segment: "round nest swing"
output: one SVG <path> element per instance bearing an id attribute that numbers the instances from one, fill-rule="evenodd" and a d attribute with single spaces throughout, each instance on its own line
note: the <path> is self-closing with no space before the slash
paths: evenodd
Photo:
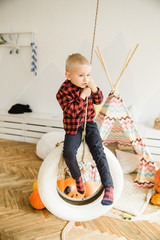
<path id="1" fill-rule="evenodd" d="M 103 189 L 98 189 L 96 193 L 89 197 L 85 199 L 70 199 L 65 195 L 61 194 L 57 187 L 57 172 L 59 161 L 59 157 L 61 153 L 63 148 L 62 144 L 50 152 L 45 159 L 42 164 L 38 176 L 38 191 L 41 199 L 46 208 L 52 213 L 58 217 L 70 221 L 87 221 L 102 216 L 114 206 L 118 200 L 121 194 L 123 186 L 123 174 L 119 163 L 117 159 L 113 153 L 108 149 L 104 146 L 104 151 L 106 155 L 111 173 L 113 179 L 114 187 L 114 201 L 112 205 L 108 206 L 104 206 L 100 203 L 103 197 Z"/>

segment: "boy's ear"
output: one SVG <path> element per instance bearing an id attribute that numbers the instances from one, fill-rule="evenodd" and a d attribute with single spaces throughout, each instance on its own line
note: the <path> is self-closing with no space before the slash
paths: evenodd
<path id="1" fill-rule="evenodd" d="M 65 72 L 65 75 L 68 80 L 72 79 L 71 78 L 71 76 L 69 72 Z"/>

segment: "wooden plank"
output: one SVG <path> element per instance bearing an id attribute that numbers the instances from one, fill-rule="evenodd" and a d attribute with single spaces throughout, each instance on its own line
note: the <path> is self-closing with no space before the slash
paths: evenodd
<path id="1" fill-rule="evenodd" d="M 156 129 L 150 124 L 151 125 L 147 124 L 137 124 L 137 127 L 139 131 L 144 138 L 147 138 L 160 139 L 160 130 Z"/>
<path id="2" fill-rule="evenodd" d="M 25 131 L 24 134 L 25 137 L 30 137 L 41 138 L 44 133 L 31 131 Z"/>
<path id="3" fill-rule="evenodd" d="M 154 139 L 147 139 L 149 138 L 145 139 L 145 142 L 147 146 L 159 147 L 160 149 L 160 140 Z"/>
<path id="4" fill-rule="evenodd" d="M 54 127 L 40 126 L 39 125 L 25 124 L 24 127 L 25 130 L 31 130 L 37 132 L 41 132 L 45 133 L 51 131 L 55 130 L 54 129 Z"/>
<path id="5" fill-rule="evenodd" d="M 151 154 L 156 154 L 160 155 L 160 148 L 158 147 L 156 147 L 148 146 L 148 148 Z"/>
<path id="6" fill-rule="evenodd" d="M 146 138 L 159 139 L 160 141 L 160 130 L 159 130 L 152 128 L 147 128 L 146 131 L 145 136 Z"/>
<path id="7" fill-rule="evenodd" d="M 24 136 L 19 136 L 8 134 L 4 134 L 0 133 L 0 138 L 2 139 L 6 139 L 11 140 L 20 141 L 24 142 L 24 138 L 25 140 Z"/>
<path id="8" fill-rule="evenodd" d="M 24 124 L 20 122 L 19 123 L 13 122 L 7 122 L 3 121 L 5 122 L 0 122 L 0 127 L 7 128 L 20 129 L 24 129 Z"/>
<path id="9" fill-rule="evenodd" d="M 154 161 L 160 162 L 160 155 L 152 154 L 152 157 Z"/>
<path id="10" fill-rule="evenodd" d="M 11 115 L 7 114 L 9 115 L 1 115 L 0 113 L 0 121 L 16 122 L 19 122 L 23 123 L 24 121 L 24 116 L 19 116 Z"/>
<path id="11" fill-rule="evenodd" d="M 37 144 L 37 142 L 40 140 L 38 138 L 24 137 L 24 142 L 32 143 Z"/>
<path id="12" fill-rule="evenodd" d="M 15 114 L 8 114 L 8 112 L 6 111 L 0 111 L 0 121 L 18 122 L 25 123 L 30 123 L 38 125 L 51 126 L 59 127 L 63 127 L 63 123 L 62 119 L 58 118 L 59 117 L 52 115 L 54 114 L 44 113 L 33 113 Z"/>
<path id="13" fill-rule="evenodd" d="M 46 119 L 34 118 L 30 118 L 26 117 L 24 120 L 24 121 L 27 125 L 29 123 L 37 125 L 48 126 L 53 126 L 54 124 L 54 120 Z"/>
<path id="14" fill-rule="evenodd" d="M 0 127 L 0 133 L 4 133 L 16 135 L 23 136 L 24 134 L 24 130 L 19 129 L 15 129 L 5 128 Z"/>
<path id="15" fill-rule="evenodd" d="M 63 123 L 62 120 L 55 119 L 51 119 L 35 118 L 28 118 L 28 117 L 24 119 L 25 123 L 27 124 L 31 123 L 30 124 L 40 125 L 41 126 L 56 127 L 63 127 Z"/>

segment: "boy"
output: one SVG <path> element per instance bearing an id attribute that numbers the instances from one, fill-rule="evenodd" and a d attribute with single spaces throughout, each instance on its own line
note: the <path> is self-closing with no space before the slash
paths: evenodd
<path id="1" fill-rule="evenodd" d="M 95 110 L 93 104 L 101 104 L 103 100 L 103 96 L 101 91 L 96 85 L 91 77 L 91 66 L 87 59 L 83 56 L 78 53 L 69 56 L 66 61 L 66 70 L 65 75 L 67 79 L 61 86 L 56 96 L 59 103 L 63 111 L 63 119 L 64 129 L 66 133 L 65 136 L 63 152 L 63 156 L 73 178 L 76 182 L 77 191 L 82 194 L 83 194 L 85 190 L 84 187 L 80 170 L 77 161 L 76 157 L 77 151 L 81 143 L 82 134 L 84 127 L 85 116 L 86 108 L 86 97 L 88 97 L 88 109 L 87 113 L 86 134 L 85 139 L 93 158 L 95 162 L 101 178 L 101 181 L 104 187 L 104 195 L 102 201 L 102 205 L 111 205 L 113 202 L 113 184 L 105 154 L 103 150 L 103 147 L 100 135 L 97 126 L 95 122 Z"/>

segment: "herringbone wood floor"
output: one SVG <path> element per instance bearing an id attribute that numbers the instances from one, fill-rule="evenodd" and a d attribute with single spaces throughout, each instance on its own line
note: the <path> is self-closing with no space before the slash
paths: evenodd
<path id="1" fill-rule="evenodd" d="M 33 144 L 19 142 L 6 140 L 0 140 L 0 240 L 52 240 L 50 239 L 59 240 L 60 238 L 61 232 L 67 222 L 58 218 L 47 211 L 46 209 L 42 210 L 36 210 L 31 207 L 29 203 L 29 197 L 32 191 L 32 186 L 37 177 L 40 165 L 43 162 L 36 156 L 35 145 Z M 68 240 L 92 239 L 95 240 L 124 240 L 128 239 L 141 240 L 141 239 L 148 240 L 160 240 L 160 226 L 155 223 L 151 224 L 147 222 L 127 222 L 105 217 L 101 217 L 92 221 L 80 223 L 78 221 L 68 234 Z"/>

